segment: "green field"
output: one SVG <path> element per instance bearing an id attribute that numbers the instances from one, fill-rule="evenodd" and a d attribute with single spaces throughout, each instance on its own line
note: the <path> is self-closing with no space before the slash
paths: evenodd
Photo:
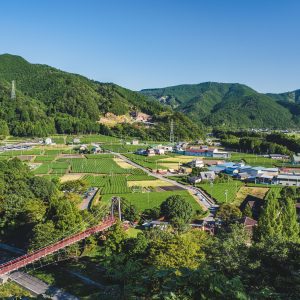
<path id="1" fill-rule="evenodd" d="M 141 181 L 154 180 L 158 179 L 156 177 L 145 174 L 146 175 L 130 175 L 126 177 L 127 181 Z"/>
<path id="2" fill-rule="evenodd" d="M 52 173 L 50 174 L 62 175 L 66 173 L 69 167 L 69 163 L 65 162 L 56 162 L 58 161 L 52 162 L 47 162 L 47 161 L 45 162 L 37 168 L 33 170 L 33 173 L 36 175 L 47 174 Z"/>
<path id="3" fill-rule="evenodd" d="M 72 136 L 67 136 L 66 140 L 68 144 L 69 143 L 73 143 L 73 139 L 75 138 L 79 138 L 80 139 L 80 143 L 83 144 L 98 143 L 119 142 L 119 139 L 115 137 L 102 135 L 98 134 L 94 134 L 90 135 L 86 135 Z"/>
<path id="4" fill-rule="evenodd" d="M 43 154 L 43 150 L 36 148 L 32 149 L 26 150 L 15 150 L 7 151 L 0 153 L 1 156 L 13 157 L 21 155 L 38 155 Z"/>
<path id="5" fill-rule="evenodd" d="M 100 153 L 102 154 L 87 154 L 84 156 L 88 159 L 100 159 L 109 158 L 113 158 L 116 156 L 112 154 L 102 153 L 104 154 Z"/>
<path id="6" fill-rule="evenodd" d="M 278 164 L 286 163 L 290 162 L 288 160 L 284 162 L 280 160 L 280 161 L 273 159 L 253 154 L 241 153 L 232 153 L 231 156 L 230 161 L 239 161 L 243 160 L 249 165 L 254 166 L 273 167 L 277 165 Z"/>
<path id="7" fill-rule="evenodd" d="M 104 186 L 101 190 L 101 194 L 116 194 L 131 193 L 131 187 L 130 189 L 127 185 L 127 182 L 125 176 L 120 175 L 118 176 L 112 176 L 107 177 L 107 180 Z"/>
<path id="8" fill-rule="evenodd" d="M 104 176 L 100 176 L 86 175 L 82 178 L 86 181 L 87 181 L 90 186 L 95 186 L 100 188 L 101 190 L 101 194 L 114 194 L 127 193 L 131 193 L 131 189 L 127 185 L 127 181 L 125 175 Z"/>
<path id="9" fill-rule="evenodd" d="M 164 155 L 160 156 L 156 156 L 148 157 L 140 155 L 134 154 L 126 154 L 125 156 L 134 162 L 144 167 L 152 170 L 155 169 L 168 169 L 168 167 L 159 164 L 160 159 L 161 160 L 169 157 L 171 156 Z"/>
<path id="10" fill-rule="evenodd" d="M 35 162 L 49 162 L 53 161 L 56 157 L 56 155 L 39 155 L 38 157 L 37 155 L 34 161 Z"/>
<path id="11" fill-rule="evenodd" d="M 134 152 L 139 149 L 141 148 L 145 148 L 145 146 L 141 145 L 130 145 L 118 144 L 114 144 L 110 145 L 108 144 L 101 147 L 105 150 L 106 150 L 119 153 L 123 153 Z"/>
<path id="12" fill-rule="evenodd" d="M 113 196 L 119 196 L 124 198 L 130 203 L 136 206 L 139 211 L 141 212 L 148 208 L 159 207 L 161 203 L 165 200 L 170 196 L 175 195 L 180 195 L 184 197 L 193 207 L 195 211 L 197 210 L 201 210 L 201 207 L 196 201 L 189 193 L 188 191 L 184 191 L 180 190 L 181 191 L 159 192 L 140 193 L 122 194 L 116 194 Z M 111 199 L 112 195 L 103 195 L 101 199 L 102 203 L 109 203 Z"/>
<path id="13" fill-rule="evenodd" d="M 232 202 L 236 199 L 236 195 L 241 186 L 243 186 L 243 183 L 239 181 L 231 181 L 227 183 L 217 183 L 212 185 L 208 183 L 202 184 L 197 185 L 204 190 L 211 196 L 219 203 L 225 203 L 226 201 L 226 190 L 227 192 L 227 201 L 228 203 Z"/>
<path id="14" fill-rule="evenodd" d="M 102 159 L 83 159 L 79 158 L 77 159 L 72 159 L 71 162 L 71 172 L 76 173 L 89 173 L 108 174 L 112 173 L 119 174 L 123 174 L 130 173 L 130 171 L 126 169 L 120 167 L 113 159 L 107 158 L 100 160 Z"/>
<path id="15" fill-rule="evenodd" d="M 82 178 L 88 183 L 89 186 L 98 187 L 104 187 L 107 181 L 107 176 L 93 175 L 86 175 Z"/>

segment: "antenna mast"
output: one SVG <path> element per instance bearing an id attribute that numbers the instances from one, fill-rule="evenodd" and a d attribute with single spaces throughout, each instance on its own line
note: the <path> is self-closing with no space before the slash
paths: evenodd
<path id="1" fill-rule="evenodd" d="M 11 100 L 17 99 L 16 98 L 15 83 L 15 80 L 12 81 L 11 96 Z"/>
<path id="2" fill-rule="evenodd" d="M 170 143 L 173 144 L 174 144 L 174 124 L 173 119 L 171 119 L 170 128 Z"/>

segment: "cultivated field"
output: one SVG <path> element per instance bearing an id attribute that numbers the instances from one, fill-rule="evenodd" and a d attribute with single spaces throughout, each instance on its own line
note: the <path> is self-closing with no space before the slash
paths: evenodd
<path id="1" fill-rule="evenodd" d="M 135 186 L 144 187 L 151 187 L 168 186 L 173 186 L 173 184 L 162 180 L 146 180 L 144 181 L 127 181 L 128 186 L 131 187 Z"/>
<path id="2" fill-rule="evenodd" d="M 119 196 L 124 198 L 130 203 L 136 206 L 139 211 L 143 211 L 148 208 L 159 207 L 161 203 L 165 200 L 170 196 L 175 195 L 180 195 L 184 197 L 193 207 L 195 211 L 200 210 L 201 210 L 201 208 L 197 201 L 190 195 L 188 191 L 176 191 L 174 192 L 158 192 L 140 193 L 122 194 L 116 195 L 114 196 Z M 111 199 L 111 195 L 103 195 L 101 201 L 104 203 L 109 203 Z"/>
<path id="3" fill-rule="evenodd" d="M 242 182 L 238 181 L 230 181 L 227 183 L 217 183 L 212 185 L 208 183 L 203 184 L 199 184 L 198 186 L 205 190 L 208 194 L 212 196 L 218 203 L 226 203 L 226 192 L 227 194 L 227 203 L 230 203 L 235 201 L 239 190 L 243 184 Z"/>
<path id="4" fill-rule="evenodd" d="M 269 190 L 269 188 L 265 187 L 252 187 L 242 186 L 239 190 L 236 196 L 236 200 L 233 203 L 236 205 L 240 205 L 246 198 L 250 196 L 251 197 L 262 199 L 266 198 L 265 197 L 265 196 Z"/>

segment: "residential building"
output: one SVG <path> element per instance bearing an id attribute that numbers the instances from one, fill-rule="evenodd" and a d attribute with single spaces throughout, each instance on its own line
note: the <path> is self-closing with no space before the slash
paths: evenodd
<path id="1" fill-rule="evenodd" d="M 244 181 L 245 180 L 249 178 L 249 174 L 245 172 L 244 173 L 242 172 L 243 173 L 238 173 L 237 175 L 237 179 Z"/>
<path id="2" fill-rule="evenodd" d="M 240 224 L 242 224 L 244 226 L 245 230 L 249 232 L 251 236 L 253 233 L 254 227 L 258 226 L 257 225 L 257 221 L 251 218 L 247 217 L 243 217 L 242 219 L 241 217 Z"/>
<path id="3" fill-rule="evenodd" d="M 189 165 L 193 168 L 200 168 L 204 167 L 204 165 L 203 160 L 202 160 L 197 159 L 193 160 L 187 164 Z"/>
<path id="4" fill-rule="evenodd" d="M 164 155 L 165 154 L 165 150 L 161 148 L 157 149 L 154 149 L 155 154 L 158 155 Z"/>
<path id="5" fill-rule="evenodd" d="M 135 153 L 139 155 L 147 155 L 147 150 L 145 149 L 138 149 Z"/>
<path id="6" fill-rule="evenodd" d="M 154 149 L 150 148 L 148 150 L 147 148 L 146 155 L 149 156 L 155 156 L 155 152 Z"/>
<path id="7" fill-rule="evenodd" d="M 287 186 L 300 186 L 300 175 L 292 174 L 280 174 L 274 179 L 276 184 Z"/>
<path id="8" fill-rule="evenodd" d="M 200 172 L 200 176 L 203 182 L 204 181 L 209 180 L 211 181 L 215 179 L 216 177 L 216 175 L 214 171 L 206 171 L 204 172 Z"/>
<path id="9" fill-rule="evenodd" d="M 189 176 L 188 181 L 192 184 L 200 183 L 202 180 L 201 176 L 192 176 L 194 177 L 190 177 Z"/>
<path id="10" fill-rule="evenodd" d="M 292 158 L 292 163 L 295 164 L 300 164 L 300 157 L 299 152 L 297 155 L 293 155 Z"/>

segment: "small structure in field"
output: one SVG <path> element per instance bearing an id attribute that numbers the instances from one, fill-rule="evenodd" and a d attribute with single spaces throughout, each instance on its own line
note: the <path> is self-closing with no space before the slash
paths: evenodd
<path id="1" fill-rule="evenodd" d="M 44 140 L 44 144 L 47 145 L 52 145 L 53 143 L 51 138 L 47 138 Z"/>
<path id="2" fill-rule="evenodd" d="M 138 145 L 139 144 L 139 140 L 135 139 L 133 140 L 132 140 L 131 144 L 134 145 Z"/>

